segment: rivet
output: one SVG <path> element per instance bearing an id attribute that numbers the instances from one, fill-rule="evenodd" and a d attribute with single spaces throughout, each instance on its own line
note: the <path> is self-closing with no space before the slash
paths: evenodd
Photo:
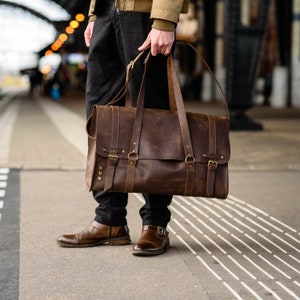
<path id="1" fill-rule="evenodd" d="M 125 150 L 123 148 L 122 153 L 125 153 Z"/>
<path id="2" fill-rule="evenodd" d="M 103 179 L 100 177 L 98 177 L 98 180 L 101 181 Z"/>

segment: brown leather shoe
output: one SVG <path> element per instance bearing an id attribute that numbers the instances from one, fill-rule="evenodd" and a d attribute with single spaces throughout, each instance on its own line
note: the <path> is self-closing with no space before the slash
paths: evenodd
<path id="1" fill-rule="evenodd" d="M 140 238 L 133 248 L 133 255 L 140 256 L 152 256 L 161 254 L 165 252 L 169 246 L 169 242 L 168 231 L 164 228 L 159 226 L 145 225 L 142 230 L 142 234 Z"/>
<path id="2" fill-rule="evenodd" d="M 89 226 L 82 231 L 76 234 L 68 235 L 63 235 L 58 237 L 57 241 L 60 246 L 65 247 L 75 248 L 84 247 L 89 247 L 96 246 L 104 244 L 115 245 L 125 245 L 131 242 L 129 234 L 129 230 L 127 226 L 109 226 L 93 221 Z"/>

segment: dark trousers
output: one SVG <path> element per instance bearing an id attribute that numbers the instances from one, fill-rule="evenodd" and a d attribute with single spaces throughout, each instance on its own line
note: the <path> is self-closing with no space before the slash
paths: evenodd
<path id="1" fill-rule="evenodd" d="M 94 29 L 89 52 L 88 70 L 86 100 L 86 105 L 87 117 L 91 114 L 92 109 L 95 104 L 100 105 L 105 105 L 112 99 L 124 84 L 125 80 L 127 64 L 139 54 L 138 47 L 143 43 L 151 29 L 151 23 L 149 14 L 133 12 L 122 12 L 115 8 L 114 4 L 115 0 L 103 0 L 98 2 L 101 7 L 97 7 L 97 18 L 94 25 Z M 155 57 L 151 57 L 148 72 L 148 79 L 146 84 L 145 107 L 152 108 L 169 109 L 167 84 L 166 61 L 166 57 L 162 55 Z M 96 209 L 96 213 L 95 220 L 100 223 L 112 226 L 119 226 L 127 224 L 126 217 L 126 207 L 128 200 L 128 195 L 124 193 L 100 192 L 94 192 L 93 195 L 99 205 Z M 168 208 L 172 199 L 172 195 L 144 194 L 145 203 L 140 210 L 140 215 L 143 221 L 143 225 L 150 225 L 166 227 L 170 219 L 170 212 Z M 135 66 L 131 78 L 129 88 L 130 97 L 132 106 L 136 104 L 137 97 L 139 90 L 143 69 L 143 62 L 141 59 Z M 125 105 L 125 99 L 122 99 L 117 105 Z"/>

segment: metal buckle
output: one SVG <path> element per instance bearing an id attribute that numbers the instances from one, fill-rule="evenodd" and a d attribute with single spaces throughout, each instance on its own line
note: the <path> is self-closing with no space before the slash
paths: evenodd
<path id="1" fill-rule="evenodd" d="M 132 151 L 128 153 L 128 159 L 138 160 L 139 158 L 138 153 L 134 150 L 132 150 Z"/>
<path id="2" fill-rule="evenodd" d="M 214 169 L 215 170 L 218 166 L 218 161 L 214 160 L 209 160 L 208 163 L 208 169 Z M 212 167 L 213 166 L 215 167 Z"/>
<path id="3" fill-rule="evenodd" d="M 118 155 L 114 154 L 109 154 L 108 156 L 109 162 L 113 165 L 115 165 L 118 161 L 119 158 Z"/>
<path id="4" fill-rule="evenodd" d="M 139 157 L 135 150 L 134 150 L 129 153 L 128 154 L 128 163 L 130 166 L 134 166 L 136 165 L 139 158 Z"/>
<path id="5" fill-rule="evenodd" d="M 196 161 L 195 157 L 194 157 L 190 155 L 188 155 L 185 159 L 185 163 L 195 163 Z"/>
<path id="6" fill-rule="evenodd" d="M 133 69 L 135 65 L 135 62 L 134 61 L 130 61 L 129 65 L 130 63 L 130 68 Z"/>
<path id="7" fill-rule="evenodd" d="M 166 229 L 162 227 L 158 226 L 157 227 L 157 233 L 162 236 L 165 236 L 166 234 Z"/>

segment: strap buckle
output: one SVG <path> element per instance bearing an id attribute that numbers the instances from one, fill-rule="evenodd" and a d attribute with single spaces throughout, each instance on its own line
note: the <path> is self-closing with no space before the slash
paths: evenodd
<path id="1" fill-rule="evenodd" d="M 119 158 L 118 155 L 114 154 L 109 154 L 108 157 L 110 165 L 114 165 L 113 166 L 117 164 Z"/>
<path id="2" fill-rule="evenodd" d="M 157 233 L 162 236 L 166 236 L 166 229 L 160 226 L 157 226 Z"/>
<path id="3" fill-rule="evenodd" d="M 207 165 L 209 170 L 216 170 L 218 166 L 218 161 L 214 160 L 209 160 Z"/>

